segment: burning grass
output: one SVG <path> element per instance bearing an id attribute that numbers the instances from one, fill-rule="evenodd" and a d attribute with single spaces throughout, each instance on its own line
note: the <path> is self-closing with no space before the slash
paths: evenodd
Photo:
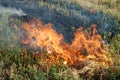
<path id="1" fill-rule="evenodd" d="M 85 30 L 81 27 L 76 30 L 73 35 L 74 35 L 73 41 L 70 43 L 65 42 L 64 37 L 62 34 L 58 34 L 54 29 L 52 24 L 45 24 L 41 21 L 37 19 L 30 20 L 28 23 L 22 22 L 22 26 L 20 21 L 19 20 L 15 20 L 15 21 L 10 19 L 10 22 L 8 21 L 7 14 L 4 14 L 3 18 L 0 19 L 0 73 L 0 80 L 30 80 L 28 79 L 35 80 L 88 80 L 119 80 L 120 78 L 120 44 L 119 46 L 120 40 L 120 34 L 116 35 L 115 36 L 111 41 L 110 44 L 107 44 L 108 47 L 104 44 L 102 39 L 100 35 L 98 34 L 96 29 L 96 25 L 91 25 L 91 29 Z M 50 10 L 51 13 L 47 12 L 51 15 L 46 17 L 51 20 L 54 24 L 58 22 L 58 25 L 54 25 L 57 26 L 60 24 L 65 24 L 69 23 L 68 26 L 75 24 L 79 25 L 79 21 L 75 19 L 79 18 L 85 25 L 88 25 L 89 21 L 87 17 L 89 17 L 87 12 L 83 13 L 87 16 L 84 17 L 81 13 L 85 12 L 84 11 L 84 10 L 79 13 L 78 9 L 82 10 L 81 7 L 85 7 L 87 3 L 93 4 L 89 1 L 86 1 L 85 4 L 79 4 L 79 2 L 74 5 L 73 6 L 70 2 L 70 6 L 69 8 L 69 4 L 65 3 L 66 4 L 59 5 L 59 0 L 57 4 L 49 4 L 46 2 L 40 1 L 40 7 L 44 8 L 46 10 L 45 13 L 41 11 L 43 15 L 41 17 L 45 15 L 47 15 L 46 11 Z M 100 14 L 99 11 L 98 6 L 100 9 L 105 8 L 101 11 L 109 12 L 115 14 L 119 16 L 116 11 L 118 9 L 110 9 L 106 10 L 105 6 L 100 4 L 101 5 L 95 5 L 94 9 L 91 6 L 87 5 L 90 10 L 91 13 L 94 13 L 94 10 Z M 108 19 L 104 20 L 102 16 L 97 15 L 97 16 L 102 18 L 95 19 L 95 21 L 99 21 L 97 23 L 103 25 L 102 31 L 104 32 L 104 22 L 108 21 L 107 24 L 112 24 L 113 21 L 110 17 L 110 22 Z M 73 14 L 78 17 L 70 17 L 73 15 L 70 15 L 71 11 L 72 8 L 76 8 L 74 13 Z M 53 16 L 52 9 L 54 13 L 58 18 L 54 20 L 51 17 L 52 14 Z M 19 23 L 19 26 L 15 25 L 13 26 L 14 23 Z M 60 14 L 62 14 L 66 15 L 62 17 Z M 65 18 L 66 16 L 67 16 L 72 18 Z M 21 41 L 21 45 L 20 46 L 19 41 Z M 54 11 L 57 11 L 59 14 L 58 14 Z M 21 49 L 19 47 L 22 45 Z M 109 59 L 111 57 L 112 61 Z M 84 1 L 81 2 L 84 3 Z M 67 1 L 68 2 L 71 0 Z M 47 20 L 46 18 L 44 19 Z"/>
<path id="2" fill-rule="evenodd" d="M 68 79 L 75 80 L 93 80 L 110 80 L 114 79 L 119 80 L 119 69 L 117 67 L 113 66 L 107 67 L 102 65 L 97 62 L 89 60 L 83 61 L 77 65 L 72 66 L 68 66 L 62 63 L 64 62 L 60 60 L 59 61 L 58 63 L 55 63 L 55 61 L 51 62 L 51 60 L 49 60 L 46 62 L 44 61 L 48 59 L 48 55 L 40 56 L 36 59 L 34 59 L 34 51 L 30 50 L 32 49 L 26 51 L 26 50 L 16 48 L 12 49 L 8 48 L 9 49 L 2 49 L 2 51 L 0 51 L 0 79 L 3 80 L 14 79 L 21 80 L 22 79 L 26 80 L 31 79 L 38 80 L 70 80 Z"/>
<path id="3" fill-rule="evenodd" d="M 91 30 L 89 32 L 85 30 L 82 29 L 82 27 L 78 28 L 76 32 L 74 32 L 74 38 L 71 44 L 70 43 L 66 43 L 62 34 L 58 34 L 53 28 L 51 23 L 47 24 L 46 25 L 37 19 L 33 19 L 28 23 L 24 23 L 22 24 L 24 32 L 27 36 L 28 37 L 23 38 L 22 43 L 22 44 L 27 45 L 24 47 L 31 47 L 35 49 L 36 49 L 35 58 L 40 55 L 43 54 L 47 54 L 49 57 L 49 61 L 52 62 L 56 62 L 60 60 L 61 59 L 63 59 L 63 63 L 67 65 L 78 64 L 82 61 L 91 60 L 98 62 L 99 62 L 104 65 L 108 65 L 108 60 L 106 56 L 104 55 L 108 52 L 107 51 L 103 49 L 102 45 L 102 41 L 101 36 L 97 33 L 96 26 L 95 24 L 91 25 Z"/>
<path id="4" fill-rule="evenodd" d="M 22 23 L 22 27 L 20 27 L 22 30 L 22 34 L 24 34 L 21 39 L 21 43 L 22 47 L 21 49 L 16 49 L 12 47 L 11 47 L 7 49 L 1 49 L 0 52 L 0 78 L 4 80 L 9 79 L 33 79 L 38 80 L 36 79 L 45 80 L 69 80 L 67 79 L 76 80 L 80 80 L 84 79 L 93 80 L 91 79 L 100 80 L 108 80 L 119 77 L 120 76 L 115 74 L 119 74 L 119 69 L 111 64 L 112 63 L 110 59 L 106 56 L 109 54 L 109 51 L 102 42 L 102 40 L 101 36 L 97 33 L 96 27 L 97 26 L 93 24 L 90 29 L 86 30 L 85 30 L 81 27 L 77 29 L 74 33 L 74 38 L 72 42 L 70 43 L 65 42 L 62 34 L 58 34 L 54 29 L 50 23 L 49 24 L 45 24 L 41 21 L 37 19 L 33 19 L 28 22 L 29 23 L 24 22 Z M 112 65 L 113 67 L 108 68 L 110 64 L 110 66 Z"/>

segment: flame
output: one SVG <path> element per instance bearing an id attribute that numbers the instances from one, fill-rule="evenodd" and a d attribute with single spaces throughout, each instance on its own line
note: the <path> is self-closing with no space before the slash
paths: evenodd
<path id="1" fill-rule="evenodd" d="M 40 52 L 38 53 L 45 53 L 50 55 L 50 57 L 49 57 L 51 61 L 56 61 L 62 58 L 63 60 L 64 58 L 63 64 L 73 64 L 77 62 L 78 61 L 83 61 L 89 59 L 99 62 L 101 61 L 105 62 L 107 59 L 105 55 L 106 51 L 102 49 L 101 40 L 102 40 L 100 35 L 98 33 L 97 35 L 96 25 L 93 24 L 91 27 L 91 31 L 90 32 L 83 30 L 82 26 L 81 28 L 80 26 L 74 34 L 74 38 L 71 44 L 65 42 L 62 34 L 58 34 L 54 29 L 50 23 L 46 24 L 42 23 L 43 22 L 37 19 L 33 19 L 28 23 L 23 22 L 22 25 L 23 25 L 24 33 L 27 34 L 27 38 L 26 38 L 23 40 L 22 41 L 23 44 L 29 45 L 35 48 L 40 48 Z"/>

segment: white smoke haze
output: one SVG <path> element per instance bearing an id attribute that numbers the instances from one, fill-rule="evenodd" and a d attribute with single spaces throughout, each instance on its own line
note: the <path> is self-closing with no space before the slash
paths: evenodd
<path id="1" fill-rule="evenodd" d="M 19 16 L 21 19 L 21 16 L 25 16 L 26 15 L 30 17 L 37 17 L 41 19 L 44 23 L 51 23 L 53 24 L 55 29 L 58 33 L 62 33 L 65 37 L 65 40 L 69 42 L 73 39 L 73 35 L 72 34 L 79 26 L 83 26 L 84 28 L 88 28 L 89 26 L 89 25 L 93 24 L 93 23 L 97 25 L 98 33 L 99 31 L 102 35 L 105 31 L 106 33 L 110 32 L 114 33 L 115 32 L 114 29 L 115 25 L 111 18 L 108 17 L 110 16 L 105 15 L 100 11 L 97 12 L 93 14 L 88 11 L 90 10 L 86 10 L 86 9 L 79 6 L 76 6 L 76 4 L 68 3 L 66 2 L 62 4 L 64 6 L 59 6 L 58 8 L 57 4 L 55 4 L 56 1 L 60 1 L 58 0 L 42 0 L 42 2 L 40 3 L 36 2 L 41 0 L 29 0 L 27 4 L 21 0 L 0 0 L 0 34 L 0 38 L 1 40 L 1 33 L 4 33 L 2 36 L 6 38 L 3 40 L 7 39 L 11 41 L 12 41 L 10 37 L 7 35 L 13 33 L 14 31 L 10 29 L 8 29 L 12 26 L 8 24 L 9 22 L 9 18 Z M 7 5 L 8 6 L 15 6 L 13 7 L 3 7 Z M 22 33 L 18 30 L 20 34 Z M 33 4 L 34 4 L 34 6 L 30 5 Z M 67 13 L 69 14 L 65 14 L 65 12 Z M 12 37 L 14 36 L 12 35 L 11 35 Z M 52 6 L 51 4 L 52 2 Z M 65 10 L 64 8 L 65 6 Z M 60 7 L 60 11 L 59 9 Z M 45 4 L 47 5 L 44 5 Z"/>
<path id="2" fill-rule="evenodd" d="M 13 15 L 22 16 L 27 15 L 20 9 L 13 8 L 5 7 L 4 7 L 0 5 L 0 15 L 4 15 L 3 14 L 10 16 Z"/>
<path id="3" fill-rule="evenodd" d="M 19 41 L 20 43 L 20 37 L 22 34 L 22 33 L 19 27 L 16 25 L 14 24 L 21 24 L 21 21 L 19 19 L 15 19 L 12 17 L 10 16 L 21 16 L 19 17 L 26 15 L 21 9 L 12 8 L 0 6 L 0 47 L 16 47 L 20 46 Z"/>

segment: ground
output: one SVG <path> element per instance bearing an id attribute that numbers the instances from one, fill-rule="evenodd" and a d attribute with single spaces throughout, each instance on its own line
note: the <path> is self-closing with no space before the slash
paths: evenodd
<path id="1" fill-rule="evenodd" d="M 3 80 L 22 80 L 20 79 L 29 80 L 27 79 L 34 80 L 88 80 L 119 80 L 120 78 L 120 23 L 120 1 L 118 0 L 84 0 L 2 0 L 4 1 L 0 1 L 0 79 Z M 74 37 L 73 33 L 81 26 L 83 27 L 83 31 L 85 35 L 90 32 L 91 32 L 90 26 L 94 24 L 95 24 L 98 31 L 94 34 L 100 34 L 102 39 L 101 42 L 101 46 L 106 52 L 105 56 L 106 56 L 108 61 L 106 65 L 101 64 L 100 61 L 96 61 L 89 59 L 75 63 L 70 65 L 64 64 L 64 59 L 58 59 L 56 63 L 56 61 L 51 63 L 50 61 L 51 57 L 46 50 L 43 50 L 42 55 L 35 55 L 41 50 L 32 46 L 32 47 L 25 44 L 21 44 L 22 40 L 27 39 L 28 34 L 23 29 L 23 22 L 28 23 L 33 23 L 29 21 L 35 19 L 33 18 L 40 20 L 44 24 L 48 24 L 50 23 L 57 33 L 55 34 L 62 34 L 64 37 L 64 42 L 70 44 L 71 44 Z M 83 50 L 83 54 L 85 55 L 89 53 Z M 36 38 L 32 36 L 32 41 L 36 40 Z"/>

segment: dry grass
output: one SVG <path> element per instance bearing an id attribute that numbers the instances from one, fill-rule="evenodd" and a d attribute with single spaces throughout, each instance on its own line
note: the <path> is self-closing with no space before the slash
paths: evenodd
<path id="1" fill-rule="evenodd" d="M 100 10 L 104 12 L 105 14 L 109 14 L 108 13 L 114 16 L 115 16 L 119 17 L 117 18 L 120 19 L 120 5 L 119 7 L 120 2 L 113 0 L 110 1 L 108 0 L 109 1 L 105 0 L 69 0 L 72 2 L 77 2 L 75 3 L 80 4 L 78 5 L 84 8 L 87 8 L 88 9 L 97 11 Z M 108 6 L 107 2 L 111 2 L 109 3 L 111 6 L 112 7 L 108 7 Z M 104 2 L 106 1 L 106 3 Z"/>

